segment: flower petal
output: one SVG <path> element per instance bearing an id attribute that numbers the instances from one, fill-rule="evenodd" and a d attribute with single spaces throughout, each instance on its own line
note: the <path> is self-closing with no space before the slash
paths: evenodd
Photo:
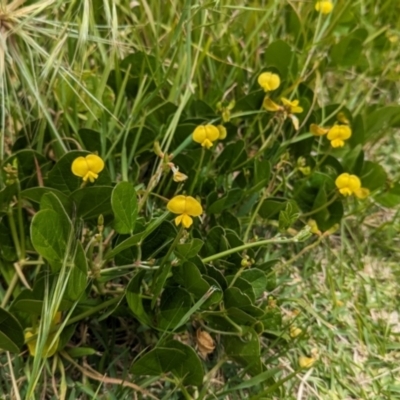
<path id="1" fill-rule="evenodd" d="M 91 154 L 86 156 L 86 160 L 89 170 L 97 174 L 103 170 L 105 165 L 103 160 L 98 156 L 94 154 Z"/>
<path id="2" fill-rule="evenodd" d="M 318 125 L 313 123 L 313 124 L 310 125 L 310 132 L 315 136 L 321 136 L 327 134 L 327 132 L 330 130 L 326 128 L 324 128 Z"/>
<path id="3" fill-rule="evenodd" d="M 263 102 L 263 106 L 267 111 L 274 112 L 280 111 L 282 109 L 281 106 L 280 106 L 271 100 L 270 98 L 266 97 L 265 97 Z"/>
<path id="4" fill-rule="evenodd" d="M 330 140 L 337 139 L 346 140 L 350 138 L 352 134 L 351 128 L 349 126 L 345 125 L 334 125 L 333 127 L 329 129 L 327 137 L 329 141 Z"/>
<path id="5" fill-rule="evenodd" d="M 203 212 L 202 206 L 201 205 L 196 199 L 191 196 L 187 196 L 189 197 L 186 197 L 186 208 L 185 212 L 189 215 L 196 217 L 201 215 Z"/>
<path id="6" fill-rule="evenodd" d="M 177 226 L 181 223 L 183 218 L 183 214 L 178 216 L 177 216 L 174 221 L 175 221 L 175 225 Z"/>
<path id="7" fill-rule="evenodd" d="M 212 142 L 218 139 L 220 135 L 220 132 L 216 126 L 210 124 L 205 126 L 206 134 L 208 140 Z"/>
<path id="8" fill-rule="evenodd" d="M 175 214 L 181 214 L 185 213 L 186 209 L 186 196 L 182 195 L 178 195 L 171 199 L 167 204 L 167 209 L 171 212 Z"/>
<path id="9" fill-rule="evenodd" d="M 196 127 L 192 134 L 192 137 L 193 141 L 194 141 L 201 144 L 202 143 L 203 143 L 206 138 L 207 138 L 205 126 L 203 125 L 201 125 Z"/>
<path id="10" fill-rule="evenodd" d="M 280 85 L 280 77 L 276 74 L 269 72 L 264 72 L 259 75 L 258 80 L 259 85 L 266 91 L 271 91 L 277 89 Z"/>
<path id="11" fill-rule="evenodd" d="M 205 139 L 201 144 L 202 147 L 207 147 L 205 148 L 210 149 L 213 145 L 213 144 L 209 139 Z"/>
<path id="12" fill-rule="evenodd" d="M 336 187 L 339 189 L 343 188 L 348 186 L 350 175 L 351 174 L 346 173 L 342 173 L 336 178 L 335 183 Z"/>
<path id="13" fill-rule="evenodd" d="M 322 14 L 330 14 L 333 9 L 333 4 L 331 1 L 327 1 L 317 1 L 317 3 L 315 5 L 315 10 L 321 13 Z"/>
<path id="14" fill-rule="evenodd" d="M 82 157 L 77 157 L 73 162 L 71 166 L 71 170 L 74 175 L 78 176 L 83 178 L 87 173 L 89 170 L 89 168 L 87 162 L 85 158 L 81 156 Z"/>
<path id="15" fill-rule="evenodd" d="M 217 128 L 219 131 L 219 135 L 218 139 L 220 140 L 224 140 L 226 137 L 227 136 L 227 132 L 226 128 L 222 125 L 218 125 Z"/>
<path id="16" fill-rule="evenodd" d="M 182 217 L 182 224 L 185 228 L 189 228 L 192 224 L 193 223 L 193 219 L 188 215 L 186 214 L 184 214 L 180 217 Z"/>
<path id="17" fill-rule="evenodd" d="M 355 194 L 357 198 L 362 199 L 363 199 L 367 198 L 370 194 L 370 193 L 369 189 L 361 187 L 361 188 L 354 191 L 354 195 Z"/>

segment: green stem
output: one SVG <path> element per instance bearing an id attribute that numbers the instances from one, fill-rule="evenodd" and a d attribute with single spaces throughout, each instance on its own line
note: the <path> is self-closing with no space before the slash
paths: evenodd
<path id="1" fill-rule="evenodd" d="M 253 225 L 255 219 L 267 195 L 267 190 L 264 190 L 264 191 L 251 217 L 245 232 L 243 241 L 246 242 L 247 242 L 248 238 L 249 235 Z"/>
<path id="2" fill-rule="evenodd" d="M 21 254 L 20 260 L 26 259 L 25 258 L 25 232 L 23 218 L 22 210 L 21 191 L 20 184 L 18 180 L 17 199 L 18 223 L 19 227 L 20 248 Z"/>
<path id="3" fill-rule="evenodd" d="M 121 296 L 115 297 L 97 306 L 92 307 L 88 310 L 72 318 L 67 322 L 65 326 L 68 326 L 80 321 L 98 312 L 116 303 L 117 303 L 123 298 L 124 294 L 119 295 Z"/>
<path id="4" fill-rule="evenodd" d="M 16 248 L 18 259 L 20 261 L 23 259 L 22 256 L 21 248 L 19 240 L 15 222 L 12 208 L 11 207 L 8 213 L 9 224 L 11 232 L 11 236 L 12 236 L 15 248 Z"/>
<path id="5" fill-rule="evenodd" d="M 7 290 L 1 303 L 1 308 L 5 308 L 5 307 L 10 299 L 18 281 L 19 280 L 17 272 L 14 272 L 14 274 L 8 286 Z"/>
<path id="6" fill-rule="evenodd" d="M 191 184 L 189 191 L 189 195 L 191 195 L 194 189 L 198 179 L 202 166 L 204 160 L 205 152 L 206 151 L 204 147 L 202 147 L 202 150 L 200 159 L 198 167 L 196 170 L 196 173 L 194 178 Z"/>
<path id="7" fill-rule="evenodd" d="M 172 266 L 171 262 L 168 262 L 169 259 L 180 239 L 184 229 L 182 225 L 178 233 L 163 259 L 161 260 L 159 268 L 154 275 L 153 294 L 153 299 L 151 303 L 152 310 L 153 309 L 162 290 L 164 285 Z"/>
<path id="8" fill-rule="evenodd" d="M 317 208 L 312 210 L 309 212 L 301 214 L 301 216 L 302 218 L 310 216 L 319 212 L 320 211 L 324 210 L 326 208 L 330 205 L 337 200 L 338 196 L 337 192 L 328 202 Z"/>
<path id="9" fill-rule="evenodd" d="M 202 259 L 202 263 L 207 263 L 224 257 L 235 253 L 249 249 L 249 248 L 258 247 L 271 244 L 279 244 L 297 242 L 300 240 L 296 236 L 292 238 L 281 238 L 277 237 L 260 241 L 248 243 L 234 248 L 229 249 L 224 251 Z"/>

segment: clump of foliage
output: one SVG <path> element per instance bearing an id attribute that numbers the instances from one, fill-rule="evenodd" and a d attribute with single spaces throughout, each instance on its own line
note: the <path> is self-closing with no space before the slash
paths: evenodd
<path id="1" fill-rule="evenodd" d="M 2 390 L 33 398 L 37 393 L 48 392 L 59 398 L 104 396 L 104 384 L 114 386 L 115 398 L 131 398 L 132 391 L 150 399 L 168 396 L 191 398 L 224 398 L 232 393 L 258 400 L 284 391 L 284 382 L 315 363 L 316 354 L 303 354 L 291 375 L 282 375 L 278 360 L 297 340 L 306 339 L 302 330 L 284 321 L 276 294 L 276 273 L 333 234 L 346 216 L 360 215 L 374 203 L 393 208 L 400 202 L 398 181 L 390 180 L 381 164 L 374 161 L 368 149 L 380 141 L 384 132 L 400 125 L 398 105 L 381 106 L 375 99 L 377 84 L 363 85 L 363 71 L 372 63 L 373 79 L 378 79 L 382 60 L 374 54 L 377 48 L 391 66 L 397 54 L 385 32 L 375 32 L 358 20 L 361 7 L 340 1 L 300 2 L 276 5 L 260 1 L 249 7 L 226 1 L 183 5 L 177 0 L 167 13 L 158 2 L 144 2 L 130 10 L 131 2 L 50 1 L 14 2 L 0 8 L 1 31 L 5 39 L 0 44 L 0 64 L 2 100 L 0 267 L 1 273 L 0 346 L 13 377 L 17 369 L 27 371 L 25 380 L 4 383 Z M 390 78 L 378 87 L 392 95 Z M 275 28 L 263 26 L 272 15 L 278 22 Z M 230 19 L 233 26 L 225 32 L 219 27 Z"/>

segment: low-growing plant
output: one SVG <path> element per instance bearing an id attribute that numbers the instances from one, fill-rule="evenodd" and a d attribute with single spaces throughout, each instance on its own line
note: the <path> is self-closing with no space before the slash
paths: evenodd
<path id="1" fill-rule="evenodd" d="M 278 303 L 276 274 L 335 233 L 344 217 L 361 214 L 373 204 L 394 207 L 400 203 L 398 182 L 389 178 L 381 164 L 373 161 L 370 150 L 388 129 L 399 126 L 399 106 L 366 102 L 366 90 L 373 98 L 375 87 L 359 86 L 367 61 L 381 66 L 374 54 L 374 46 L 380 46 L 390 65 L 398 54 L 384 34 L 355 26 L 359 6 L 330 1 L 244 6 L 224 2 L 173 4 L 179 11 L 179 20 L 163 14 L 156 3 L 140 2 L 133 42 L 126 40 L 123 28 L 133 15 L 125 9 L 129 2 L 82 3 L 41 2 L 34 10 L 48 12 L 43 18 L 29 19 L 25 8 L 18 14 L 17 0 L 0 10 L 0 22 L 7 39 L 0 45 L 3 109 L 2 114 L 0 262 L 1 279 L 0 342 L 13 377 L 17 369 L 25 371 L 25 379 L 2 383 L 2 391 L 31 398 L 50 392 L 59 399 L 76 395 L 92 398 L 132 398 L 132 391 L 144 398 L 240 398 L 263 399 L 284 394 L 284 383 L 317 361 L 317 354 L 303 354 L 291 374 L 283 374 L 278 359 L 308 333 L 283 317 Z M 32 39 L 27 28 L 50 24 L 50 13 L 62 6 L 67 17 L 57 16 L 64 33 L 62 46 L 54 50 L 41 75 L 37 70 L 48 44 L 45 36 Z M 260 52 L 249 46 L 241 53 L 237 38 L 248 35 L 249 43 L 263 32 L 261 8 L 269 15 L 282 11 L 281 27 L 259 42 Z M 218 14 L 234 19 L 240 30 L 214 44 Z M 15 55 L 17 50 L 33 56 L 29 65 Z M 144 46 L 153 36 L 159 39 L 160 48 Z M 115 385 L 114 397 L 106 397 L 105 385 Z M 105 23 L 112 28 L 112 40 L 101 30 Z M 66 24 L 74 14 L 82 28 Z M 390 92 L 390 82 L 383 82 L 380 89 Z M 162 34 L 164 23 L 177 25 Z M 147 17 L 149 28 L 140 25 Z M 361 44 L 372 43 L 364 52 Z"/>

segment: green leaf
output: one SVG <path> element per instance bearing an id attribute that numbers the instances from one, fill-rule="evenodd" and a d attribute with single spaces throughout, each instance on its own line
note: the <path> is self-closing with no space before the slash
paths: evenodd
<path id="1" fill-rule="evenodd" d="M 111 204 L 111 195 L 113 188 L 110 186 L 93 186 L 91 187 L 85 187 L 77 190 L 72 193 L 70 197 L 75 203 L 76 205 L 77 216 L 82 218 L 87 219 L 97 218 L 100 214 L 104 215 L 108 215 L 112 213 Z"/>
<path id="2" fill-rule="evenodd" d="M 22 328 L 18 321 L 14 316 L 4 309 L 0 308 L 0 349 L 14 353 L 19 353 L 24 343 L 24 336 Z"/>
<path id="3" fill-rule="evenodd" d="M 217 160 L 217 165 L 221 173 L 225 173 L 234 170 L 248 159 L 247 154 L 245 150 L 245 144 L 243 140 L 239 140 L 234 143 L 228 144 L 223 151 Z"/>
<path id="4" fill-rule="evenodd" d="M 262 218 L 266 219 L 270 219 L 276 217 L 280 211 L 281 211 L 286 209 L 288 204 L 292 202 L 293 204 L 293 201 L 289 201 L 285 199 L 279 198 L 271 198 L 264 200 L 259 210 L 259 214 Z M 295 207 L 294 203 L 291 207 Z"/>
<path id="5" fill-rule="evenodd" d="M 38 253 L 49 261 L 62 262 L 66 254 L 69 236 L 72 228 L 71 224 L 66 222 L 67 220 L 61 215 L 55 211 L 50 209 L 40 210 L 33 218 L 31 226 L 31 237 L 33 246 Z"/>
<path id="6" fill-rule="evenodd" d="M 167 254 L 169 246 L 173 241 L 177 234 L 175 227 L 171 223 L 167 221 L 163 221 L 153 232 L 144 239 L 141 246 L 142 254 L 142 259 L 146 260 L 152 258 L 161 258 Z"/>
<path id="7" fill-rule="evenodd" d="M 232 189 L 224 196 L 216 201 L 207 208 L 207 213 L 210 214 L 220 214 L 223 210 L 227 209 L 231 209 L 233 205 L 235 205 L 239 203 L 242 197 L 243 193 L 241 189 Z"/>
<path id="8" fill-rule="evenodd" d="M 47 209 L 55 211 L 64 220 L 66 224 L 71 223 L 71 221 L 69 217 L 68 212 L 59 198 L 55 193 L 50 192 L 45 194 L 41 197 L 40 205 L 40 209 L 42 210 L 46 210 Z"/>
<path id="9" fill-rule="evenodd" d="M 82 244 L 78 241 L 73 265 L 70 273 L 66 292 L 67 296 L 70 300 L 74 301 L 79 299 L 86 288 L 88 279 L 88 268 L 86 256 Z"/>
<path id="10" fill-rule="evenodd" d="M 126 289 L 126 297 L 128 305 L 135 317 L 143 324 L 149 326 L 153 325 L 151 319 L 144 309 L 143 302 L 141 295 L 141 291 L 143 287 L 141 283 L 145 275 L 146 271 L 142 270 L 137 273 L 131 280 L 128 285 Z"/>
<path id="11" fill-rule="evenodd" d="M 4 216 L 1 220 L 0 227 L 0 254 L 3 259 L 7 261 L 15 262 L 18 258 L 12 236 L 9 226 L 8 217 Z"/>
<path id="12" fill-rule="evenodd" d="M 380 164 L 369 161 L 365 161 L 363 169 L 361 174 L 361 178 L 362 186 L 372 191 L 377 189 L 385 185 L 387 179 L 387 175 L 385 170 Z"/>
<path id="13" fill-rule="evenodd" d="M 191 307 L 191 297 L 187 291 L 178 287 L 171 287 L 165 289 L 162 294 L 159 308 L 160 310 L 160 315 L 158 324 L 159 328 L 167 330 L 174 330 L 179 327 L 182 320 Z"/>
<path id="14" fill-rule="evenodd" d="M 72 209 L 71 205 L 71 201 L 69 200 L 68 196 L 59 190 L 47 187 L 36 187 L 32 188 L 26 189 L 21 192 L 21 197 L 36 203 L 40 203 L 42 198 L 45 194 L 52 193 L 59 199 L 65 209 L 68 210 Z"/>
<path id="15" fill-rule="evenodd" d="M 256 299 L 255 294 L 255 293 L 251 284 L 244 279 L 240 277 L 238 277 L 232 286 L 232 288 L 236 288 L 240 289 L 241 292 L 249 298 L 252 304 L 254 304 Z M 235 275 L 230 275 L 232 276 L 227 276 L 227 281 L 229 285 L 232 281 Z M 227 302 L 228 303 L 229 299 Z"/>
<path id="16" fill-rule="evenodd" d="M 195 257 L 200 251 L 204 244 L 202 240 L 195 238 L 188 243 L 181 244 L 177 244 L 175 251 L 176 256 L 183 259 L 189 259 Z"/>
<path id="17" fill-rule="evenodd" d="M 348 67 L 355 65 L 358 61 L 362 51 L 362 42 L 359 40 L 349 36 L 342 39 L 336 44 L 332 47 L 330 55 L 333 63 L 339 66 Z"/>
<path id="18" fill-rule="evenodd" d="M 105 255 L 105 260 L 110 260 L 123 251 L 132 247 L 138 244 L 142 238 L 145 232 L 140 232 L 119 243 L 109 252 Z"/>
<path id="19" fill-rule="evenodd" d="M 146 354 L 133 364 L 131 372 L 137 375 L 145 375 L 158 376 L 170 372 L 177 377 L 182 379 L 184 385 L 191 385 L 198 386 L 202 385 L 204 374 L 202 363 L 192 348 L 178 341 L 172 340 L 159 347 L 155 348 Z"/>
<path id="20" fill-rule="evenodd" d="M 256 298 L 260 298 L 263 294 L 266 289 L 268 282 L 268 280 L 264 272 L 259 269 L 255 268 L 251 268 L 251 269 L 243 271 L 241 275 L 241 277 L 251 284 L 253 288 Z"/>
<path id="21" fill-rule="evenodd" d="M 395 207 L 400 204 L 400 184 L 396 183 L 390 189 L 383 193 L 377 196 L 375 196 L 375 200 L 379 203 L 385 207 Z"/>
<path id="22" fill-rule="evenodd" d="M 267 186 L 267 184 L 270 178 L 271 168 L 271 163 L 267 160 L 261 160 L 255 159 L 254 161 L 253 184 L 253 186 L 250 191 L 247 191 L 247 194 L 253 193 L 258 191 Z"/>
<path id="23" fill-rule="evenodd" d="M 376 133 L 394 125 L 398 124 L 399 120 L 400 106 L 387 106 L 372 110 L 366 110 L 366 116 L 367 114 L 365 125 L 368 138 L 372 135 Z"/>
<path id="24" fill-rule="evenodd" d="M 199 270 L 195 264 L 191 262 L 185 262 L 178 266 L 173 269 L 173 276 L 175 281 L 181 285 L 190 293 L 194 295 L 196 300 L 199 299 L 209 290 L 210 286 L 207 281 L 203 279 Z"/>
<path id="25" fill-rule="evenodd" d="M 275 67 L 279 70 L 281 79 L 285 80 L 289 77 L 297 77 L 297 72 L 298 68 L 297 59 L 294 52 L 293 52 L 288 44 L 282 40 L 277 40 L 269 45 L 265 51 L 264 55 L 265 59 L 265 64 L 269 67 Z"/>
<path id="26" fill-rule="evenodd" d="M 252 375 L 257 375 L 263 372 L 263 368 L 260 356 L 260 345 L 258 337 L 255 331 L 251 328 L 242 328 L 246 330 L 245 336 L 239 337 L 231 335 L 229 336 L 223 336 L 223 343 L 227 356 L 241 365 L 246 368 L 247 372 Z"/>
<path id="27" fill-rule="evenodd" d="M 136 222 L 138 209 L 137 206 L 137 196 L 134 188 L 129 182 L 121 182 L 116 185 L 112 192 L 111 199 L 111 204 L 115 219 L 114 224 L 114 228 L 118 233 L 123 234 L 132 233 Z"/>
<path id="28" fill-rule="evenodd" d="M 279 216 L 279 229 L 281 232 L 285 232 L 288 228 L 290 228 L 299 217 L 300 213 L 298 208 L 295 202 L 287 202 L 286 205 L 285 209 L 280 211 Z"/>

